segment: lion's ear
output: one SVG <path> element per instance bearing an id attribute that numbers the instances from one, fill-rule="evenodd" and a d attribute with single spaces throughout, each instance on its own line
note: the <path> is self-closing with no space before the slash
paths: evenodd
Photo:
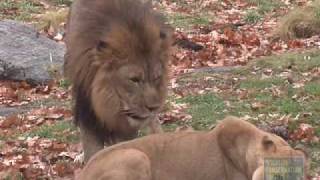
<path id="1" fill-rule="evenodd" d="M 264 136 L 262 139 L 262 145 L 264 149 L 264 150 L 269 151 L 275 152 L 276 151 L 276 147 L 274 142 L 267 136 Z"/>
<path id="2" fill-rule="evenodd" d="M 111 57 L 113 53 L 113 52 L 112 48 L 108 42 L 103 40 L 99 40 L 96 44 L 94 48 L 93 49 L 94 57 L 96 61 L 93 64 L 98 67 L 104 64 L 111 65 L 112 61 L 113 62 Z"/>
<path id="3" fill-rule="evenodd" d="M 95 49 L 96 55 L 98 55 L 101 60 L 109 59 L 110 56 L 114 54 L 114 51 L 112 47 L 109 42 L 103 40 L 99 40 L 96 45 Z M 109 57 L 107 58 L 100 58 L 102 57 Z"/>
<path id="4" fill-rule="evenodd" d="M 125 51 L 120 51 L 116 49 L 113 45 L 114 45 L 111 40 L 111 42 L 103 40 L 99 40 L 97 44 L 95 49 L 96 55 L 100 56 L 101 57 L 98 59 L 104 60 L 108 59 L 109 61 L 106 62 L 111 62 L 110 61 L 110 57 L 116 57 L 120 59 L 125 59 L 127 56 Z M 104 57 L 105 58 L 100 58 L 102 57 Z M 107 61 L 103 61 L 105 62 Z"/>

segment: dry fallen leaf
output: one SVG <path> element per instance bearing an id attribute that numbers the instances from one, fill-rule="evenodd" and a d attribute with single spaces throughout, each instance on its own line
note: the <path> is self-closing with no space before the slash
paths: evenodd
<path id="1" fill-rule="evenodd" d="M 18 117 L 18 115 L 12 115 L 6 118 L 2 121 L 0 121 L 0 128 L 10 128 L 16 126 L 18 126 L 22 124 L 22 122 L 21 118 Z"/>
<path id="2" fill-rule="evenodd" d="M 265 107 L 265 105 L 259 102 L 253 102 L 251 105 L 252 110 L 256 111 L 264 107 Z"/>
<path id="3" fill-rule="evenodd" d="M 303 123 L 301 123 L 298 128 L 299 129 L 293 130 L 295 131 L 290 134 L 290 138 L 297 141 L 301 141 L 312 142 L 310 141 L 314 140 L 315 136 L 314 128 L 309 124 Z"/>

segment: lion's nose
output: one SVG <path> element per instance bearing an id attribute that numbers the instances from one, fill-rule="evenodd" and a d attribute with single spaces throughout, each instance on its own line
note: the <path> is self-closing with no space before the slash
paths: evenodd
<path id="1" fill-rule="evenodd" d="M 160 99 L 161 100 L 159 95 L 154 87 L 152 87 L 149 85 L 150 86 L 146 86 L 145 91 L 144 97 L 145 103 L 145 107 L 151 112 L 153 112 L 157 110 L 161 107 L 161 103 Z"/>
<path id="2" fill-rule="evenodd" d="M 159 109 L 160 108 L 160 104 L 156 103 L 154 104 L 152 104 L 146 105 L 146 108 L 151 112 L 153 112 Z"/>

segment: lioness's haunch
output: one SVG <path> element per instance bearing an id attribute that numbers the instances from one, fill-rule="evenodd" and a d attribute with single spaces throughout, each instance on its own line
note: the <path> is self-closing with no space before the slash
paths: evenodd
<path id="1" fill-rule="evenodd" d="M 260 130 L 253 125 L 247 122 L 234 117 L 227 117 L 213 130 L 209 132 L 186 132 L 159 134 L 144 137 L 112 146 L 99 152 L 89 161 L 80 174 L 79 179 L 82 180 L 153 180 L 253 180 L 264 180 L 264 158 L 269 157 L 287 157 L 285 158 L 299 157 L 305 160 L 306 156 L 302 151 L 292 149 L 284 140 L 277 136 Z"/>
<path id="2" fill-rule="evenodd" d="M 75 102 L 74 110 L 76 123 L 80 126 L 81 138 L 84 149 L 85 161 L 106 145 L 113 144 L 117 142 L 134 138 L 140 128 L 147 126 L 151 127 L 151 132 L 157 132 L 162 131 L 156 117 L 163 104 L 166 96 L 168 51 L 171 44 L 171 37 L 170 28 L 165 24 L 160 16 L 154 12 L 148 3 L 144 3 L 137 0 L 74 0 L 68 19 L 66 41 L 67 51 L 65 57 L 65 76 L 72 81 L 73 89 L 73 98 Z"/>

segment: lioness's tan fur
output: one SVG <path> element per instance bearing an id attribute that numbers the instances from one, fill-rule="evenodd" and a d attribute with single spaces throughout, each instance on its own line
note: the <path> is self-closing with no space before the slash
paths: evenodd
<path id="1" fill-rule="evenodd" d="M 260 130 L 253 125 L 249 123 L 234 117 L 227 117 L 213 130 L 209 132 L 187 132 L 160 134 L 145 137 L 116 145 L 103 150 L 96 154 L 88 163 L 84 168 L 79 177 L 80 180 L 151 180 L 252 180 L 263 180 L 263 159 L 266 157 L 290 157 L 297 156 L 305 158 L 304 153 L 301 151 L 292 149 L 284 140 L 277 136 Z"/>

